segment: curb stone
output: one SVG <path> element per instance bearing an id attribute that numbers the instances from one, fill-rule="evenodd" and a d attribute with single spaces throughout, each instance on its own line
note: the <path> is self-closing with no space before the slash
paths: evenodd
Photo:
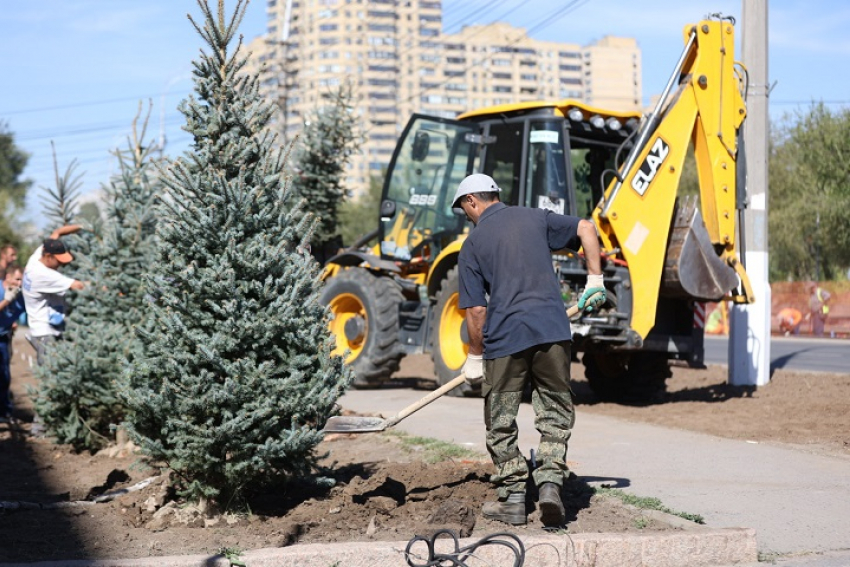
<path id="1" fill-rule="evenodd" d="M 754 564 L 758 561 L 755 529 L 747 528 L 705 528 L 670 532 L 654 532 L 637 534 L 591 533 L 534 536 L 522 538 L 526 553 L 524 565 L 536 567 L 605 567 L 618 566 L 641 567 L 709 567 Z M 408 567 L 404 552 L 408 542 L 360 542 L 296 545 L 280 548 L 269 548 L 246 551 L 238 557 L 247 567 L 328 567 L 336 564 L 342 567 Z M 221 556 L 193 555 L 117 560 L 77 560 L 16 564 L 1 563 L 0 567 L 229 567 L 231 562 Z M 474 558 L 466 561 L 471 565 L 508 565 L 515 556 L 500 544 L 479 547 Z M 460 539 L 461 547 L 476 542 L 479 538 Z M 448 552 L 448 539 L 443 550 L 438 539 L 437 551 Z M 414 546 L 413 552 L 425 549 Z"/>

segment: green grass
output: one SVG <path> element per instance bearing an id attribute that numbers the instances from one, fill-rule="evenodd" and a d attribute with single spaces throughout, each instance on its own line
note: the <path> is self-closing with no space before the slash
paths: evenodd
<path id="1" fill-rule="evenodd" d="M 230 563 L 231 567 L 246 567 L 246 565 L 241 559 L 242 550 L 237 547 L 223 547 L 218 550 L 218 554 L 226 558 Z"/>
<path id="2" fill-rule="evenodd" d="M 646 528 L 649 523 L 649 520 L 643 517 L 636 517 L 633 521 L 634 524 L 637 529 L 642 529 Z"/>
<path id="3" fill-rule="evenodd" d="M 643 509 L 648 509 L 660 511 L 669 514 L 700 524 L 705 524 L 705 520 L 701 515 L 675 511 L 663 505 L 659 499 L 651 497 L 640 497 L 623 491 L 618 489 L 604 488 L 596 488 L 595 493 L 614 497 L 619 499 L 625 503 Z"/>
<path id="4" fill-rule="evenodd" d="M 455 444 L 431 438 L 414 436 L 411 436 L 403 432 L 395 430 L 385 432 L 386 435 L 396 438 L 406 452 L 421 452 L 423 461 L 430 464 L 449 460 L 466 459 L 480 460 L 485 457 L 480 453 Z"/>

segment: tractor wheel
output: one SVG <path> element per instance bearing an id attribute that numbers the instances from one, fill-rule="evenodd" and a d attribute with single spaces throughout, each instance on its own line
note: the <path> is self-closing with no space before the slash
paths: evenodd
<path id="1" fill-rule="evenodd" d="M 445 384 L 453 379 L 461 373 L 461 369 L 467 357 L 468 349 L 465 318 L 465 310 L 458 308 L 459 295 L 458 290 L 458 271 L 456 267 L 448 272 L 437 295 L 436 305 L 431 320 L 430 335 L 432 360 L 439 385 Z M 480 395 L 480 388 L 473 388 L 465 383 L 451 391 L 446 395 L 455 396 Z"/>
<path id="2" fill-rule="evenodd" d="M 333 315 L 330 325 L 330 330 L 334 336 L 336 344 L 332 354 L 343 357 L 347 350 L 346 362 L 354 372 L 352 386 L 356 388 L 377 387 L 399 369 L 399 363 L 404 354 L 398 342 L 399 323 L 398 319 L 399 305 L 403 300 L 402 292 L 398 285 L 389 278 L 377 276 L 361 268 L 351 268 L 342 271 L 327 281 L 320 297 L 320 302 L 329 307 Z"/>
<path id="3" fill-rule="evenodd" d="M 593 349 L 586 351 L 582 359 L 585 369 L 585 375 L 591 389 L 601 400 L 636 404 L 656 402 L 663 396 L 666 388 L 665 381 L 672 375 L 665 354 L 656 352 L 642 352 L 624 353 L 601 349 Z"/>

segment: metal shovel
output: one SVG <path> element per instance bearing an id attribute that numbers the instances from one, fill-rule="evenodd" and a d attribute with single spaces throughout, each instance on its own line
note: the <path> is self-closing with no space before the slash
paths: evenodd
<path id="1" fill-rule="evenodd" d="M 382 431 L 395 425 L 402 420 L 462 384 L 465 380 L 465 376 L 461 374 L 413 404 L 403 409 L 394 416 L 388 419 L 377 417 L 351 416 L 333 416 L 328 419 L 323 429 L 324 433 L 361 433 Z M 578 313 L 578 308 L 575 304 L 567 310 L 568 317 L 572 317 Z"/>
<path id="2" fill-rule="evenodd" d="M 439 388 L 431 392 L 426 396 L 402 410 L 394 416 L 388 419 L 384 419 L 377 417 L 345 416 L 335 416 L 328 419 L 323 430 L 326 433 L 361 433 L 382 431 L 395 425 L 402 420 L 445 394 L 465 382 L 465 377 L 461 374 Z"/>

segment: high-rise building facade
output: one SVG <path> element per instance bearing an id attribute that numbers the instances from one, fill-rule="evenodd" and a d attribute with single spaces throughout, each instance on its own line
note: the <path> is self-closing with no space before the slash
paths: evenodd
<path id="1" fill-rule="evenodd" d="M 633 39 L 608 36 L 588 46 L 562 42 L 539 41 L 529 37 L 526 30 L 499 22 L 487 25 L 466 25 L 456 34 L 442 34 L 442 2 L 435 0 L 267 0 L 267 33 L 250 43 L 252 69 L 261 70 L 264 90 L 278 101 L 281 111 L 278 124 L 288 140 L 301 128 L 305 115 L 322 105 L 344 80 L 353 81 L 358 111 L 367 142 L 352 162 L 347 182 L 356 193 L 368 187 L 369 175 L 379 175 L 388 164 L 400 132 L 413 112 L 452 117 L 470 109 L 517 102 L 571 98 L 598 106 L 621 110 L 633 110 L 641 108 L 640 51 Z"/>
<path id="2" fill-rule="evenodd" d="M 634 39 L 610 36 L 606 36 L 582 49 L 584 102 L 602 108 L 637 110 L 642 108 L 640 52 Z"/>

